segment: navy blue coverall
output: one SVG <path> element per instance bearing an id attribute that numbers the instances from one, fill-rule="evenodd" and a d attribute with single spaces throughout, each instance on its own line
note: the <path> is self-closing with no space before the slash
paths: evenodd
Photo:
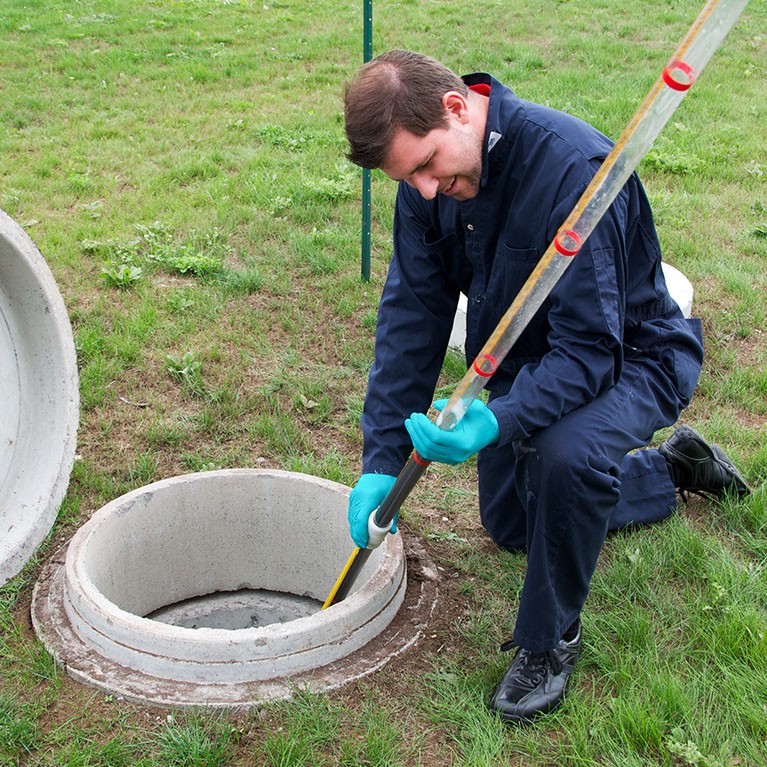
<path id="1" fill-rule="evenodd" d="M 676 509 L 675 490 L 664 459 L 655 449 L 635 450 L 648 444 L 656 430 L 673 424 L 694 393 L 703 358 L 699 320 L 686 320 L 667 290 L 661 264 L 661 254 L 649 204 L 639 180 L 634 173 L 489 382 L 489 406 L 499 422 L 500 440 L 478 454 L 480 518 L 498 546 L 527 552 L 528 564 L 514 632 L 515 643 L 534 652 L 553 648 L 581 611 L 607 530 L 663 519 Z M 463 78 L 469 87 L 490 92 L 481 181 L 478 196 L 463 203 L 439 194 L 429 202 L 404 182 L 399 185 L 394 222 L 394 251 L 379 308 L 375 353 L 363 413 L 363 471 L 397 475 L 413 448 L 402 422 L 414 411 L 426 412 L 443 362 L 460 291 L 468 295 L 466 361 L 473 360 L 518 292 L 612 146 L 596 129 L 569 115 L 521 99 L 489 75 L 479 73 Z"/>

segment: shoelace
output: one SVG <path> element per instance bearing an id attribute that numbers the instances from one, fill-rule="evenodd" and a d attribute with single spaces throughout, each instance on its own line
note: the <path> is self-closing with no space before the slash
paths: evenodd
<path id="1" fill-rule="evenodd" d="M 521 672 L 527 679 L 538 681 L 545 675 L 548 666 L 556 676 L 563 670 L 563 665 L 553 650 L 548 650 L 541 652 L 533 652 L 519 647 L 518 658 L 520 659 L 522 667 Z M 508 640 L 501 645 L 501 651 L 507 651 L 512 649 L 517 646 L 512 640 Z"/>

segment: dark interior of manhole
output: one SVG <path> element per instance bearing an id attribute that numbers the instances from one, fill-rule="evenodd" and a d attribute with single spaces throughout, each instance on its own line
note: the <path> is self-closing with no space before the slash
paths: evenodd
<path id="1" fill-rule="evenodd" d="M 310 597 L 266 590 L 242 589 L 235 591 L 221 591 L 188 599 L 165 606 L 145 616 L 153 620 L 186 628 L 208 628 L 236 630 L 264 626 L 276 623 L 284 623 L 318 613 L 322 606 L 322 601 Z"/>

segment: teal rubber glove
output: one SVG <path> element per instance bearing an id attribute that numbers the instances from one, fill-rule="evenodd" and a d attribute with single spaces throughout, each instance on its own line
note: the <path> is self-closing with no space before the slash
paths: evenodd
<path id="1" fill-rule="evenodd" d="M 386 497 L 396 481 L 396 477 L 384 474 L 365 473 L 360 476 L 349 497 L 348 518 L 350 534 L 356 546 L 365 549 L 368 544 L 368 521 L 370 514 L 378 508 Z M 397 515 L 395 515 L 390 532 L 395 533 L 397 529 Z"/>
<path id="2" fill-rule="evenodd" d="M 492 411 L 481 401 L 474 400 L 459 423 L 450 431 L 442 430 L 423 413 L 414 413 L 404 423 L 417 452 L 423 459 L 449 464 L 456 464 L 464 461 L 485 447 L 499 440 L 500 432 L 497 420 Z M 441 411 L 447 403 L 447 398 L 433 403 L 434 408 Z"/>

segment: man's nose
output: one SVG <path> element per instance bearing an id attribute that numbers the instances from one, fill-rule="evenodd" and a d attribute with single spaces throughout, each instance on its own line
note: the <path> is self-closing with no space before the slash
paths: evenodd
<path id="1" fill-rule="evenodd" d="M 418 171 L 410 177 L 410 184 L 415 187 L 424 199 L 429 200 L 433 199 L 437 194 L 439 186 L 439 180 L 429 173 L 422 171 Z"/>

